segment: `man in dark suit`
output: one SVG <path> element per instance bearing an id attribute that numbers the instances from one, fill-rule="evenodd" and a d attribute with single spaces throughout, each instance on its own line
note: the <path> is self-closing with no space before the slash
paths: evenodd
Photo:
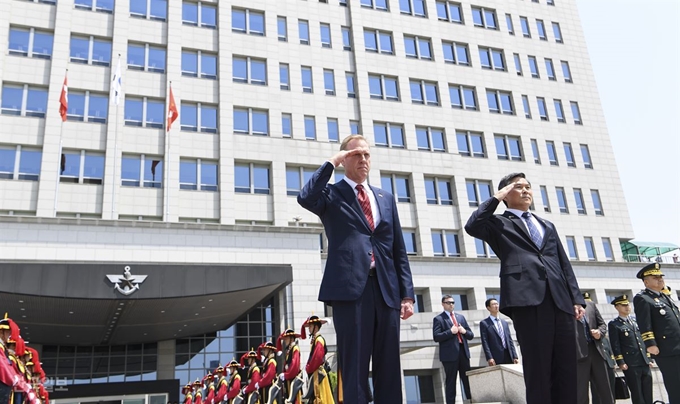
<path id="1" fill-rule="evenodd" d="M 607 373 L 611 389 L 611 393 L 615 402 L 616 400 L 615 386 L 616 374 L 615 369 L 617 365 L 612 352 L 610 341 L 608 336 L 605 336 L 602 340 L 603 349 L 606 357 L 607 367 Z M 592 399 L 591 404 L 602 404 L 603 400 L 600 399 L 595 385 L 592 382 L 590 385 L 590 390 Z"/>
<path id="2" fill-rule="evenodd" d="M 460 370 L 460 377 L 463 384 L 464 392 L 467 399 L 471 398 L 469 382 L 466 372 L 470 369 L 470 353 L 468 345 L 468 341 L 473 339 L 474 335 L 463 315 L 454 312 L 455 301 L 451 295 L 444 295 L 442 298 L 442 304 L 444 311 L 433 319 L 433 338 L 435 342 L 439 343 L 439 357 L 444 367 L 446 377 L 445 382 L 446 400 L 446 404 L 454 404 L 456 396 L 456 382 L 458 373 Z"/>
<path id="3" fill-rule="evenodd" d="M 613 355 L 618 365 L 624 374 L 631 394 L 631 400 L 633 404 L 653 404 L 653 380 L 650 365 L 650 355 L 647 351 L 636 321 L 630 317 L 631 309 L 627 295 L 624 294 L 613 299 L 612 303 L 620 315 L 609 322 L 608 326 Z"/>
<path id="4" fill-rule="evenodd" d="M 665 287 L 664 276 L 659 263 L 654 263 L 643 267 L 636 276 L 644 281 L 645 289 L 637 294 L 634 299 L 634 308 L 642 339 L 646 346 L 646 350 L 650 353 L 657 364 L 663 376 L 664 385 L 668 395 L 670 403 L 675 404 L 680 403 L 680 311 L 669 295 L 662 293 Z"/>
<path id="5" fill-rule="evenodd" d="M 576 320 L 576 340 L 578 361 L 577 366 L 577 404 L 589 404 L 589 382 L 594 385 L 601 404 L 613 404 L 614 400 L 608 375 L 606 357 L 602 342 L 607 330 L 607 326 L 593 301 L 586 300 L 585 314 L 582 319 Z"/>
<path id="6" fill-rule="evenodd" d="M 480 337 L 485 356 L 489 366 L 504 364 L 520 363 L 518 357 L 511 335 L 509 327 L 507 322 L 500 318 L 498 300 L 491 298 L 485 302 L 486 309 L 491 313 L 489 317 L 481 321 L 480 326 Z"/>
<path id="7" fill-rule="evenodd" d="M 583 316 L 585 303 L 579 289 L 573 270 L 553 224 L 528 212 L 533 200 L 531 185 L 522 173 L 512 173 L 501 179 L 496 195 L 481 204 L 469 219 L 465 227 L 467 233 L 488 243 L 500 260 L 501 312 L 513 319 L 519 344 L 522 348 L 527 404 L 572 404 L 576 402 L 576 354 L 574 317 L 579 319 Z M 508 208 L 501 216 L 493 214 L 502 200 Z"/>
<path id="8" fill-rule="evenodd" d="M 339 152 L 318 168 L 298 195 L 298 204 L 319 216 L 324 226 L 328 241 L 328 255 L 318 299 L 332 306 L 334 325 L 336 330 L 340 375 L 342 382 L 344 403 L 363 404 L 368 402 L 370 395 L 368 379 L 370 361 L 373 357 L 372 376 L 376 404 L 402 403 L 399 337 L 400 327 L 399 318 L 405 319 L 413 315 L 414 289 L 394 196 L 385 191 L 369 185 L 367 181 L 371 163 L 369 145 L 362 135 L 352 135 L 343 140 Z M 328 184 L 335 168 L 341 164 L 345 167 L 345 178 L 334 184 Z"/>

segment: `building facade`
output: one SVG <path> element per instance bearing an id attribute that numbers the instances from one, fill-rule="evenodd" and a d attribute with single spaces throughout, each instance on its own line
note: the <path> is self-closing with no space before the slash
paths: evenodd
<path id="1" fill-rule="evenodd" d="M 624 262 L 619 243 L 634 237 L 578 14 L 574 0 L 323 0 L 201 0 L 8 0 L 0 3 L 1 87 L 0 144 L 0 254 L 3 267 L 22 274 L 28 266 L 89 265 L 103 283 L 101 266 L 116 266 L 116 273 L 146 265 L 175 267 L 188 286 L 195 283 L 196 266 L 211 266 L 225 280 L 222 288 L 210 289 L 211 281 L 176 292 L 187 300 L 182 309 L 161 293 L 145 317 L 128 316 L 153 328 L 163 323 L 162 309 L 200 317 L 190 331 L 147 332 L 99 323 L 79 343 L 51 342 L 47 331 L 29 335 L 49 359 L 88 357 L 108 357 L 106 381 L 93 363 L 62 372 L 69 384 L 177 379 L 184 384 L 215 364 L 237 358 L 259 339 L 274 338 L 282 328 L 299 326 L 309 314 L 328 312 L 316 298 L 325 260 L 323 231 L 319 219 L 296 204 L 296 195 L 314 170 L 337 151 L 343 136 L 363 133 L 372 145 L 371 183 L 395 194 L 414 276 L 418 313 L 402 326 L 404 384 L 408 402 L 442 402 L 443 376 L 431 337 L 431 319 L 440 309 L 441 294 L 452 293 L 475 327 L 485 317 L 484 300 L 499 293 L 498 261 L 488 246 L 461 230 L 474 208 L 493 193 L 502 175 L 523 171 L 533 184 L 535 213 L 555 223 L 584 290 L 606 305 L 612 296 L 642 288 L 634 277 L 639 265 Z M 68 305 L 44 305 L 46 296 L 58 303 L 78 298 L 74 287 L 27 289 L 27 279 L 11 274 L 16 290 L 3 290 L 19 323 L 39 330 L 38 310 L 48 311 L 70 325 Z M 232 276 L 250 277 L 234 267 L 264 267 L 266 289 L 242 299 L 251 279 L 230 290 Z M 231 313 L 201 317 L 199 296 L 222 296 Z M 115 308 L 119 303 L 143 305 L 143 297 L 121 295 L 112 291 L 85 297 Z M 68 110 L 62 123 L 59 108 L 65 77 L 68 81 Z M 169 128 L 167 118 L 171 93 L 180 116 Z M 119 98 L 113 94 L 111 81 L 119 64 L 122 76 Z M 112 365 L 132 352 L 132 372 Z M 26 309 L 15 294 L 32 296 L 35 304 Z M 482 367 L 485 361 L 477 346 L 473 363 Z M 331 351 L 334 343 L 332 328 L 327 326 Z M 680 278 L 677 271 L 668 275 L 669 283 Z M 614 315 L 604 304 L 602 312 Z"/>

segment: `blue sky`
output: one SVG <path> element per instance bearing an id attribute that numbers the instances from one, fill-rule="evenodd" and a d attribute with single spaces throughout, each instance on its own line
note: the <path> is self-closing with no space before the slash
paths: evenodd
<path id="1" fill-rule="evenodd" d="M 662 241 L 680 245 L 680 7 L 678 0 L 576 0 L 612 143 L 636 239 L 643 241 Z"/>

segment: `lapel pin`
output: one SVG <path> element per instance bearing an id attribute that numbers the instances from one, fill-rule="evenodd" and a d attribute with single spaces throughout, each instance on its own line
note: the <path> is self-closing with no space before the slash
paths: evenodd
<path id="1" fill-rule="evenodd" d="M 381 193 L 378 194 L 379 197 L 383 197 L 383 194 Z"/>

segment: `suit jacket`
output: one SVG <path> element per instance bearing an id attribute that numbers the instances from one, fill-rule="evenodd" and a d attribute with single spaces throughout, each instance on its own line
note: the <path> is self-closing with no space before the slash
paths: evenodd
<path id="1" fill-rule="evenodd" d="M 480 322 L 480 336 L 483 349 L 485 354 L 486 360 L 494 359 L 497 364 L 502 362 L 504 359 L 504 350 L 501 338 L 494 322 L 489 316 Z M 510 333 L 509 324 L 505 320 L 500 319 L 501 325 L 503 328 L 504 338 L 512 359 L 519 359 Z"/>
<path id="2" fill-rule="evenodd" d="M 585 305 L 570 262 L 566 255 L 554 225 L 549 221 L 536 217 L 543 224 L 544 232 L 542 246 L 536 246 L 532 241 L 522 219 L 507 211 L 500 216 L 493 213 L 501 202 L 492 196 L 480 205 L 478 209 L 471 215 L 465 227 L 467 233 L 488 243 L 501 261 L 500 274 L 501 295 L 500 300 L 500 312 L 511 317 L 513 307 L 537 306 L 542 302 L 548 285 L 557 308 L 570 314 L 574 313 L 573 305 L 578 304 Z"/>
<path id="3" fill-rule="evenodd" d="M 454 324 L 448 312 L 444 311 L 433 319 L 433 338 L 435 342 L 439 343 L 439 358 L 441 362 L 452 361 L 457 361 L 459 357 L 460 344 L 458 340 L 458 334 L 451 333 L 451 328 Z M 466 333 L 461 335 L 466 356 L 470 359 L 470 353 L 468 344 L 468 340 L 472 340 L 474 335 L 467 322 L 464 316 L 454 312 L 455 318 L 459 325 L 465 327 Z"/>
<path id="4" fill-rule="evenodd" d="M 607 325 L 604 321 L 599 311 L 594 303 L 590 301 L 586 301 L 586 307 L 585 309 L 586 315 L 582 321 L 576 320 L 576 334 L 577 356 L 579 360 L 587 358 L 589 352 L 588 348 L 588 344 L 586 331 L 589 335 L 591 329 L 598 329 L 601 334 L 601 338 L 598 340 L 592 338 L 594 342 L 598 352 L 603 360 L 607 362 L 607 355 L 604 350 L 603 345 L 603 340 L 605 337 L 607 329 Z M 587 318 L 587 324 L 582 323 Z"/>
<path id="5" fill-rule="evenodd" d="M 319 216 L 324 226 L 328 241 L 328 256 L 319 293 L 319 300 L 326 302 L 339 301 L 354 301 L 360 297 L 366 285 L 371 264 L 371 255 L 375 259 L 376 273 L 383 299 L 389 307 L 400 310 L 402 298 L 414 298 L 412 276 L 408 260 L 394 196 L 376 187 L 370 186 L 370 191 L 374 194 L 381 218 L 376 228 L 372 231 L 360 206 L 353 189 L 345 180 L 334 184 L 327 184 L 335 167 L 329 162 L 325 162 L 313 175 L 301 191 L 297 199 L 301 206 Z"/>

